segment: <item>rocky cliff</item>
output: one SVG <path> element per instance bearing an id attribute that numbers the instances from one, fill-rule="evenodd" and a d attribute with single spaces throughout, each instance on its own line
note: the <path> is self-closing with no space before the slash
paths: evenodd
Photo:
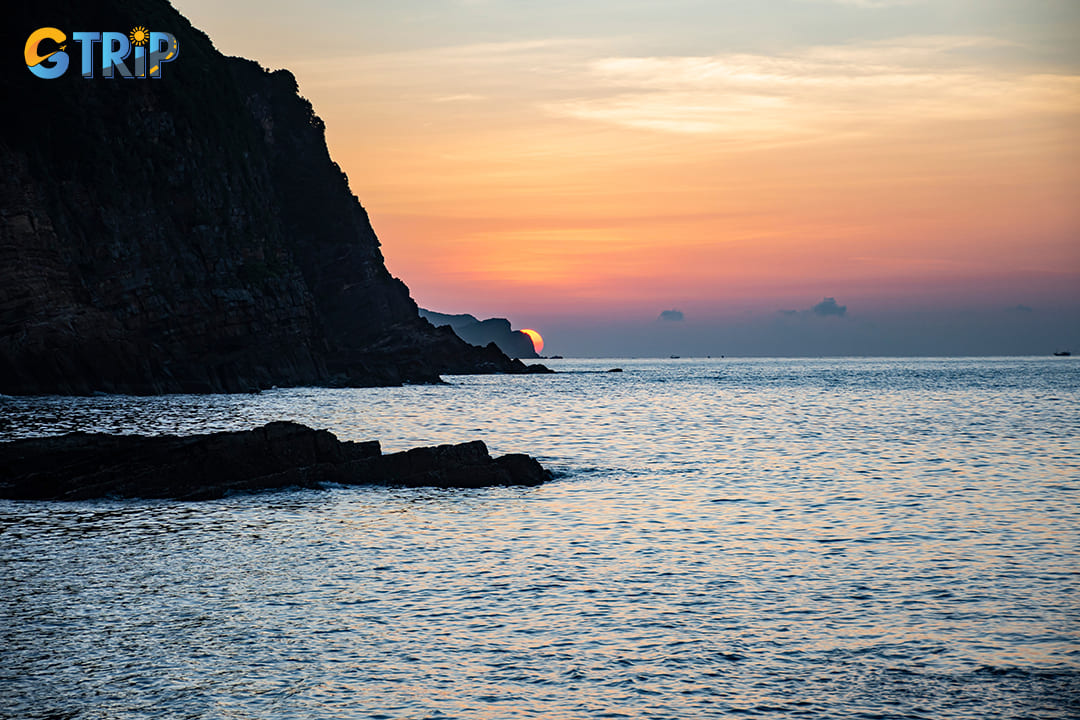
<path id="1" fill-rule="evenodd" d="M 0 393 L 175 392 L 241 391 L 265 386 L 309 384 L 364 385 L 435 381 L 440 373 L 525 372 L 526 367 L 492 347 L 477 348 L 421 319 L 406 286 L 388 273 L 366 213 L 328 153 L 322 123 L 288 71 L 269 72 L 250 60 L 222 56 L 206 37 L 163 0 L 62 0 L 43 6 L 22 5 L 6 10 L 2 38 L 0 138 Z M 59 79 L 42 80 L 28 72 L 21 52 L 28 36 L 37 27 L 54 26 L 66 31 L 127 31 L 137 25 L 174 34 L 181 50 L 159 80 L 82 78 L 76 63 Z"/>
<path id="2" fill-rule="evenodd" d="M 513 330 L 510 321 L 504 318 L 490 318 L 482 321 L 470 314 L 444 314 L 420 308 L 419 312 L 421 316 L 437 327 L 450 326 L 460 338 L 471 344 L 484 346 L 493 342 L 503 352 L 513 358 L 531 359 L 539 357 L 529 336 L 520 330 Z"/>

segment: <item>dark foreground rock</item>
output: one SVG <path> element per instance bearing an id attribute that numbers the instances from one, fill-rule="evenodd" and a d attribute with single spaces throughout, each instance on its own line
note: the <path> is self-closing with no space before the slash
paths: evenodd
<path id="1" fill-rule="evenodd" d="M 36 28 L 55 26 L 65 32 L 123 30 L 137 24 L 176 35 L 180 52 L 158 80 L 83 79 L 76 47 L 67 73 L 48 81 L 6 61 L 0 78 L 0 210 L 0 393 L 20 395 L 114 393 L 134 394 L 240 392 L 274 386 L 358 386 L 437 382 L 443 374 L 540 372 L 508 357 L 496 347 L 475 347 L 422 319 L 406 285 L 390 274 L 367 213 L 328 151 L 324 125 L 288 70 L 269 71 L 250 60 L 224 56 L 166 0 L 56 0 L 50 3 L 6 3 L 0 29 L 0 47 L 11 62 Z"/>
<path id="2" fill-rule="evenodd" d="M 422 448 L 383 455 L 378 442 L 341 442 L 331 432 L 289 422 L 274 422 L 252 430 L 192 436 L 139 436 L 78 433 L 0 443 L 0 497 L 9 499 L 78 500 L 107 497 L 137 498 L 214 499 L 229 493 L 248 492 L 289 487 L 319 487 L 326 483 L 467 488 L 503 485 L 539 485 L 552 477 L 534 458 L 519 453 L 492 459 L 482 441 Z"/>

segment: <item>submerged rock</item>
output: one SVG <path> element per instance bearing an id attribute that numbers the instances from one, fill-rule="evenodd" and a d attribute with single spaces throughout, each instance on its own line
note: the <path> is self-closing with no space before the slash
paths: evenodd
<path id="1" fill-rule="evenodd" d="M 107 497 L 137 498 L 214 499 L 228 494 L 291 487 L 319 487 L 325 483 L 444 487 L 480 487 L 500 485 L 537 485 L 551 479 L 551 474 L 529 455 L 514 454 L 492 459 L 482 441 L 417 449 L 383 455 L 378 442 L 340 442 L 332 433 L 291 422 L 274 422 L 252 430 L 189 436 L 149 436 L 77 433 L 0 443 L 0 497 L 9 499 L 78 500 Z"/>

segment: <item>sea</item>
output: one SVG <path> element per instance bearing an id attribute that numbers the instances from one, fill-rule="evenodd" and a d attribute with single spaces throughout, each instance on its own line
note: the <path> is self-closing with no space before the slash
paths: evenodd
<path id="1" fill-rule="evenodd" d="M 379 439 L 385 451 L 482 438 L 493 453 L 530 452 L 556 475 L 541 487 L 458 490 L 346 487 L 239 495 L 203 502 L 116 500 L 68 503 L 0 501 L 0 718 L 28 719 L 505 718 L 836 718 L 897 719 L 1080 718 L 1080 358 L 1044 358 L 552 360 L 556 375 L 447 377 L 445 385 L 366 389 L 274 389 L 258 395 L 0 397 L 0 440 L 82 431 L 186 434 L 241 429 L 284 418 L 327 429 L 347 440 Z"/>

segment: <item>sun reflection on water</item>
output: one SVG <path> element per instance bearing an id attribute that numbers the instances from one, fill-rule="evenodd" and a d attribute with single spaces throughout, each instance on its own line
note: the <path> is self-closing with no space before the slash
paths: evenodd
<path id="1" fill-rule="evenodd" d="M 4 432 L 13 435 L 81 429 L 167 432 L 233 429 L 284 417 L 331 429 L 345 439 L 380 439 L 386 449 L 483 438 L 496 453 L 528 450 L 561 474 L 548 486 L 460 491 L 348 488 L 235 497 L 213 502 L 0 503 L 0 595 L 7 620 L 0 631 L 7 662 L 0 679 L 14 713 L 74 709 L 88 717 L 149 717 L 161 710 L 238 717 L 378 716 L 516 718 L 782 716 L 842 717 L 887 712 L 908 717 L 984 718 L 1005 707 L 1036 717 L 1067 716 L 1080 693 L 1077 552 L 1080 542 L 1077 366 L 1028 360 L 924 361 L 618 361 L 626 372 L 608 376 L 605 362 L 564 361 L 560 376 L 451 378 L 452 386 L 346 390 L 293 389 L 236 397 L 3 399 Z"/>

